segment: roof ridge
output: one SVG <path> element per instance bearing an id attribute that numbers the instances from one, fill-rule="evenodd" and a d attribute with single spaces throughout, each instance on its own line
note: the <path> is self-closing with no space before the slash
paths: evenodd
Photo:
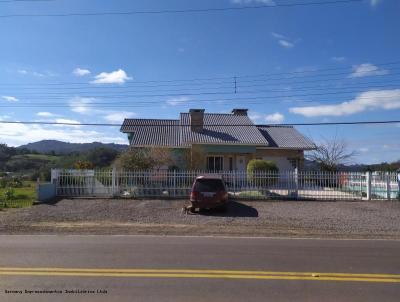
<path id="1" fill-rule="evenodd" d="M 236 116 L 240 116 L 240 115 L 236 115 L 231 113 L 216 113 L 204 112 L 204 115 L 221 115 Z M 191 113 L 187 112 L 180 112 L 181 116 L 183 114 L 185 114 L 189 115 Z M 246 116 L 244 115 L 242 115 L 242 116 Z"/>
<path id="2" fill-rule="evenodd" d="M 294 126 L 290 125 L 278 125 L 270 124 L 272 125 L 259 124 L 255 124 L 256 127 L 265 128 L 269 127 L 280 128 L 294 128 Z"/>
<path id="3" fill-rule="evenodd" d="M 160 121 L 180 121 L 180 119 L 164 119 L 148 118 L 125 118 L 124 121 L 127 120 L 151 120 L 155 121 L 153 120 Z"/>

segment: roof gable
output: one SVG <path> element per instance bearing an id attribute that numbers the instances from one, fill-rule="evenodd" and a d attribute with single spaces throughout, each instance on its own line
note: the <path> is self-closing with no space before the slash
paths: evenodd
<path id="1" fill-rule="evenodd" d="M 315 144 L 311 140 L 300 133 L 294 127 L 290 126 L 258 125 L 257 127 L 261 133 L 270 144 L 269 147 L 281 148 L 304 149 L 315 149 Z"/>
<path id="2" fill-rule="evenodd" d="M 123 124 L 120 130 L 125 133 L 133 133 L 132 139 L 130 143 L 131 145 L 140 146 L 163 146 L 176 147 L 181 145 L 181 141 L 179 127 L 179 120 L 170 120 L 148 119 L 125 119 Z"/>
<path id="3" fill-rule="evenodd" d="M 180 113 L 181 135 L 183 145 L 184 144 L 228 144 L 251 145 L 260 145 L 267 146 L 268 142 L 252 122 L 247 115 L 222 114 L 206 113 L 205 112 L 203 121 L 204 123 L 202 131 L 196 132 L 191 130 L 190 123 L 190 113 Z"/>

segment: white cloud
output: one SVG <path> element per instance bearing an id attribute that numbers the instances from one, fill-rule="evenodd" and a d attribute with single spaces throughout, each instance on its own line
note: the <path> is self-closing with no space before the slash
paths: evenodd
<path id="1" fill-rule="evenodd" d="M 53 77 L 57 76 L 57 74 L 50 71 L 39 72 L 37 71 L 30 71 L 25 69 L 24 69 L 17 70 L 17 72 L 22 75 L 31 75 L 35 77 L 41 77 L 39 78 L 46 77 Z"/>
<path id="2" fill-rule="evenodd" d="M 249 117 L 253 122 L 258 123 L 262 122 L 273 123 L 281 123 L 284 119 L 284 115 L 278 112 L 271 114 L 266 114 L 255 112 L 249 112 Z"/>
<path id="3" fill-rule="evenodd" d="M 361 147 L 360 149 L 359 147 L 359 151 L 363 153 L 365 153 L 369 151 L 369 148 L 365 147 Z"/>
<path id="4" fill-rule="evenodd" d="M 2 99 L 9 102 L 15 102 L 19 101 L 16 97 L 12 96 L 1 96 Z"/>
<path id="5" fill-rule="evenodd" d="M 125 118 L 131 118 L 136 116 L 136 113 L 132 112 L 122 111 L 118 111 L 120 112 L 111 112 L 105 115 L 104 118 L 106 120 L 113 123 L 121 123 L 123 122 Z"/>
<path id="6" fill-rule="evenodd" d="M 294 44 L 286 40 L 279 40 L 278 43 L 282 46 L 286 48 L 293 48 L 294 46 Z"/>
<path id="7" fill-rule="evenodd" d="M 267 5 L 271 5 L 272 6 L 276 4 L 273 0 L 231 0 L 232 3 L 237 4 L 244 4 L 259 3 Z"/>
<path id="8" fill-rule="evenodd" d="M 254 122 L 258 122 L 259 121 L 263 118 L 263 114 L 262 114 L 255 112 L 249 112 L 248 115 L 250 119 Z"/>
<path id="9" fill-rule="evenodd" d="M 44 77 L 45 75 L 44 74 L 39 72 L 33 71 L 32 74 L 33 75 L 37 77 Z"/>
<path id="10" fill-rule="evenodd" d="M 114 71 L 107 73 L 108 72 L 103 72 L 95 76 L 95 80 L 94 80 L 90 83 L 99 84 L 122 84 L 126 82 L 127 81 L 132 79 L 132 77 L 129 77 L 124 70 L 120 69 L 116 70 L 118 71 Z"/>
<path id="11" fill-rule="evenodd" d="M 285 39 L 287 38 L 283 35 L 275 32 L 271 32 L 271 34 L 274 38 L 279 39 Z"/>
<path id="12" fill-rule="evenodd" d="M 172 106 L 176 106 L 184 103 L 190 100 L 188 99 L 190 98 L 183 96 L 182 97 L 178 97 L 169 99 L 166 101 L 166 103 Z"/>
<path id="13" fill-rule="evenodd" d="M 46 139 L 46 140 L 51 139 L 60 140 L 75 143 L 87 143 L 95 141 L 106 143 L 121 143 L 126 144 L 127 140 L 122 134 L 114 134 L 114 131 L 108 134 L 105 129 L 101 129 L 101 131 L 97 131 L 93 130 L 93 127 L 78 128 L 78 126 L 73 126 L 71 127 L 59 125 L 58 127 L 51 126 L 37 125 L 11 124 L 0 124 L 0 141 L 7 143 L 8 145 L 15 146 Z"/>
<path id="14" fill-rule="evenodd" d="M 96 108 L 93 103 L 97 99 L 93 98 L 75 97 L 69 101 L 71 111 L 84 115 L 97 116 L 109 122 L 116 123 L 122 123 L 125 118 L 130 118 L 136 116 L 136 113 L 128 111 L 124 111 L 108 110 L 104 109 Z"/>
<path id="15" fill-rule="evenodd" d="M 337 56 L 339 57 L 334 56 L 336 57 L 332 57 L 331 60 L 337 62 L 342 62 L 346 60 L 346 58 L 342 56 Z"/>
<path id="16" fill-rule="evenodd" d="M 342 116 L 356 114 L 364 111 L 382 109 L 387 110 L 396 109 L 400 109 L 400 89 L 393 89 L 391 90 L 373 90 L 360 93 L 357 97 L 350 101 L 332 105 L 324 105 L 301 107 L 297 107 L 289 108 L 290 112 L 308 117 L 325 116 Z"/>
<path id="17" fill-rule="evenodd" d="M 285 48 L 293 48 L 295 45 L 296 41 L 294 41 L 285 36 L 285 35 L 274 32 L 271 32 L 272 37 L 275 38 L 278 42 L 278 44 Z"/>
<path id="18" fill-rule="evenodd" d="M 381 3 L 383 1 L 381 0 L 370 0 L 370 4 L 373 8 L 374 7 Z"/>
<path id="19" fill-rule="evenodd" d="M 79 128 L 81 123 L 79 121 L 75 120 L 62 118 L 57 118 L 59 119 L 55 119 L 54 122 L 59 123 L 72 124 L 76 124 L 76 126 L 74 125 L 56 125 L 54 126 L 61 127 L 74 127 Z"/>
<path id="20" fill-rule="evenodd" d="M 39 112 L 35 114 L 38 116 L 43 117 L 53 117 L 57 115 L 49 112 Z"/>
<path id="21" fill-rule="evenodd" d="M 380 75 L 384 75 L 389 73 L 389 71 L 384 69 L 380 69 L 380 68 L 372 64 L 368 63 L 364 63 L 359 65 L 353 66 L 353 73 L 348 76 L 351 78 L 364 77 L 369 76 Z"/>
<path id="22" fill-rule="evenodd" d="M 279 123 L 283 122 L 284 118 L 284 115 L 280 114 L 282 113 L 277 112 L 276 113 L 268 115 L 265 117 L 265 121 L 271 123 Z"/>
<path id="23" fill-rule="evenodd" d="M 74 98 L 70 100 L 69 104 L 71 109 L 71 111 L 82 114 L 89 114 L 93 113 L 94 109 L 92 105 L 91 107 L 91 103 L 96 100 L 95 98 L 83 97 L 74 97 Z"/>
<path id="24" fill-rule="evenodd" d="M 80 77 L 88 75 L 91 73 L 90 70 L 86 69 L 82 69 L 78 67 L 79 68 L 75 68 L 72 73 L 76 76 Z"/>

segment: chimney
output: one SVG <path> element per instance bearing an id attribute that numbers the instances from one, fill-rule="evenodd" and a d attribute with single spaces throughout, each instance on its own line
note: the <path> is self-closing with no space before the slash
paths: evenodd
<path id="1" fill-rule="evenodd" d="M 236 108 L 232 110 L 232 114 L 234 115 L 247 116 L 247 113 L 248 109 L 240 109 Z"/>
<path id="2" fill-rule="evenodd" d="M 189 110 L 190 116 L 190 123 L 191 131 L 197 132 L 201 132 L 203 130 L 204 120 L 203 122 L 204 114 L 205 109 L 191 109 Z"/>

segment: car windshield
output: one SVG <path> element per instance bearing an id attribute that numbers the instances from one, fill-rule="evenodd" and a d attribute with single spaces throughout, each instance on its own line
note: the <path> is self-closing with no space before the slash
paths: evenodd
<path id="1" fill-rule="evenodd" d="M 225 190 L 224 184 L 223 184 L 222 180 L 218 179 L 197 179 L 194 186 L 194 190 L 202 192 L 214 192 L 221 191 Z"/>

